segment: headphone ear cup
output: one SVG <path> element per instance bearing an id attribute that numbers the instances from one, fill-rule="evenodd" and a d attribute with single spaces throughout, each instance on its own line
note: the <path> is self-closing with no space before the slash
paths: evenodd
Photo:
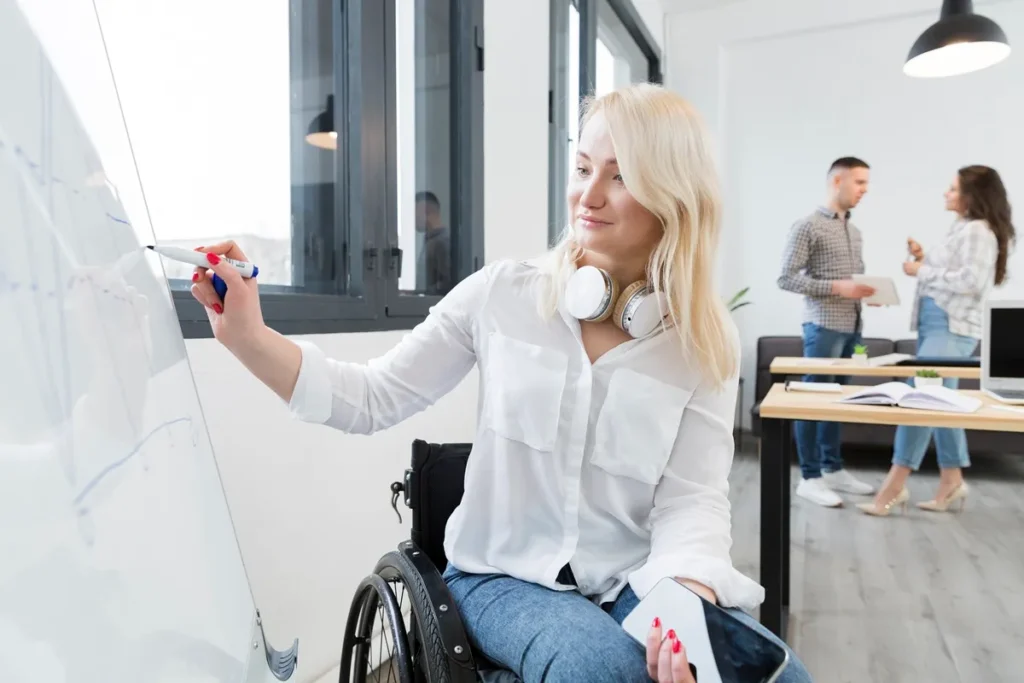
<path id="1" fill-rule="evenodd" d="M 647 289 L 647 281 L 637 281 L 627 286 L 618 297 L 615 304 L 613 316 L 613 323 L 620 329 L 628 333 L 623 318 L 627 305 L 631 299 L 640 292 Z"/>
<path id="2" fill-rule="evenodd" d="M 607 286 L 610 290 L 610 294 L 608 299 L 608 303 L 599 315 L 591 319 L 591 322 L 602 322 L 607 320 L 612 316 L 614 308 L 614 303 L 618 300 L 620 290 L 617 282 L 609 276 L 606 277 Z"/>
<path id="3" fill-rule="evenodd" d="M 568 312 L 580 321 L 601 322 L 611 318 L 619 293 L 619 286 L 611 276 L 603 270 L 592 266 L 583 266 L 572 275 L 566 287 L 565 298 Z"/>

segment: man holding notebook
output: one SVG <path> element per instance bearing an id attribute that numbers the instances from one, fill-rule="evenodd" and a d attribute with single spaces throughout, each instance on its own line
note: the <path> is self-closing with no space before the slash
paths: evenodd
<path id="1" fill-rule="evenodd" d="M 850 221 L 851 212 L 868 190 L 869 165 L 856 157 L 845 157 L 834 161 L 828 171 L 825 204 L 792 226 L 785 246 L 781 273 L 777 282 L 780 289 L 804 295 L 803 344 L 805 357 L 832 358 L 850 357 L 861 340 L 862 316 L 861 300 L 874 294 L 874 288 L 853 281 L 853 275 L 864 273 L 861 233 Z M 842 499 L 837 492 L 868 495 L 874 492 L 873 487 L 856 479 L 844 469 L 840 449 L 840 425 L 836 423 L 797 421 L 794 426 L 802 477 L 796 494 L 820 505 L 832 507 L 842 505 Z M 818 375 L 805 377 L 803 381 L 844 382 L 845 377 Z"/>

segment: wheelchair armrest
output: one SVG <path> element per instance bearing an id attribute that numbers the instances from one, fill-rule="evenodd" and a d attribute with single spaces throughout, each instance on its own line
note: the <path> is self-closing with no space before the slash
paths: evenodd
<path id="1" fill-rule="evenodd" d="M 398 552 L 408 566 L 402 573 L 413 600 L 413 609 L 429 609 L 440 630 L 436 635 L 440 640 L 440 644 L 454 668 L 464 668 L 465 677 L 453 674 L 453 681 L 476 681 L 475 664 L 471 646 L 454 600 L 441 574 L 427 554 L 411 541 L 405 541 L 398 545 Z M 420 616 L 421 624 L 430 621 Z"/>

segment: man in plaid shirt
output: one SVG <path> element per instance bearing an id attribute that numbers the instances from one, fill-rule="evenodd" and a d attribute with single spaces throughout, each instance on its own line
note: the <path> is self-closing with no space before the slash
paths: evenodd
<path id="1" fill-rule="evenodd" d="M 805 357 L 850 357 L 856 344 L 861 342 L 861 299 L 873 295 L 874 289 L 851 280 L 853 274 L 864 272 L 861 232 L 849 221 L 851 212 L 868 189 L 869 165 L 855 157 L 844 157 L 834 161 L 827 174 L 827 192 L 825 204 L 792 226 L 786 243 L 778 286 L 784 290 L 802 294 L 804 298 L 803 344 Z M 838 423 L 797 421 L 794 426 L 802 477 L 796 493 L 818 504 L 831 507 L 842 505 L 842 500 L 836 491 L 865 495 L 873 493 L 873 487 L 856 479 L 844 469 L 840 449 L 840 427 Z M 805 381 L 842 382 L 847 378 L 819 375 L 805 377 Z"/>

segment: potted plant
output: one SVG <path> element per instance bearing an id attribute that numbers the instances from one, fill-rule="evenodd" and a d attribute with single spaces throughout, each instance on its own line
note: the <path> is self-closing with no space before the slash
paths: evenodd
<path id="1" fill-rule="evenodd" d="M 728 301 L 727 306 L 730 313 L 731 313 L 744 306 L 750 305 L 752 302 L 743 299 L 749 291 L 750 287 L 745 287 L 740 290 Z"/>
<path id="2" fill-rule="evenodd" d="M 942 379 L 936 370 L 927 369 L 917 370 L 914 380 L 915 387 L 934 386 L 942 386 Z"/>
<path id="3" fill-rule="evenodd" d="M 854 346 L 854 351 L 852 358 L 855 363 L 860 365 L 867 364 L 868 360 L 867 347 L 861 343 Z"/>

